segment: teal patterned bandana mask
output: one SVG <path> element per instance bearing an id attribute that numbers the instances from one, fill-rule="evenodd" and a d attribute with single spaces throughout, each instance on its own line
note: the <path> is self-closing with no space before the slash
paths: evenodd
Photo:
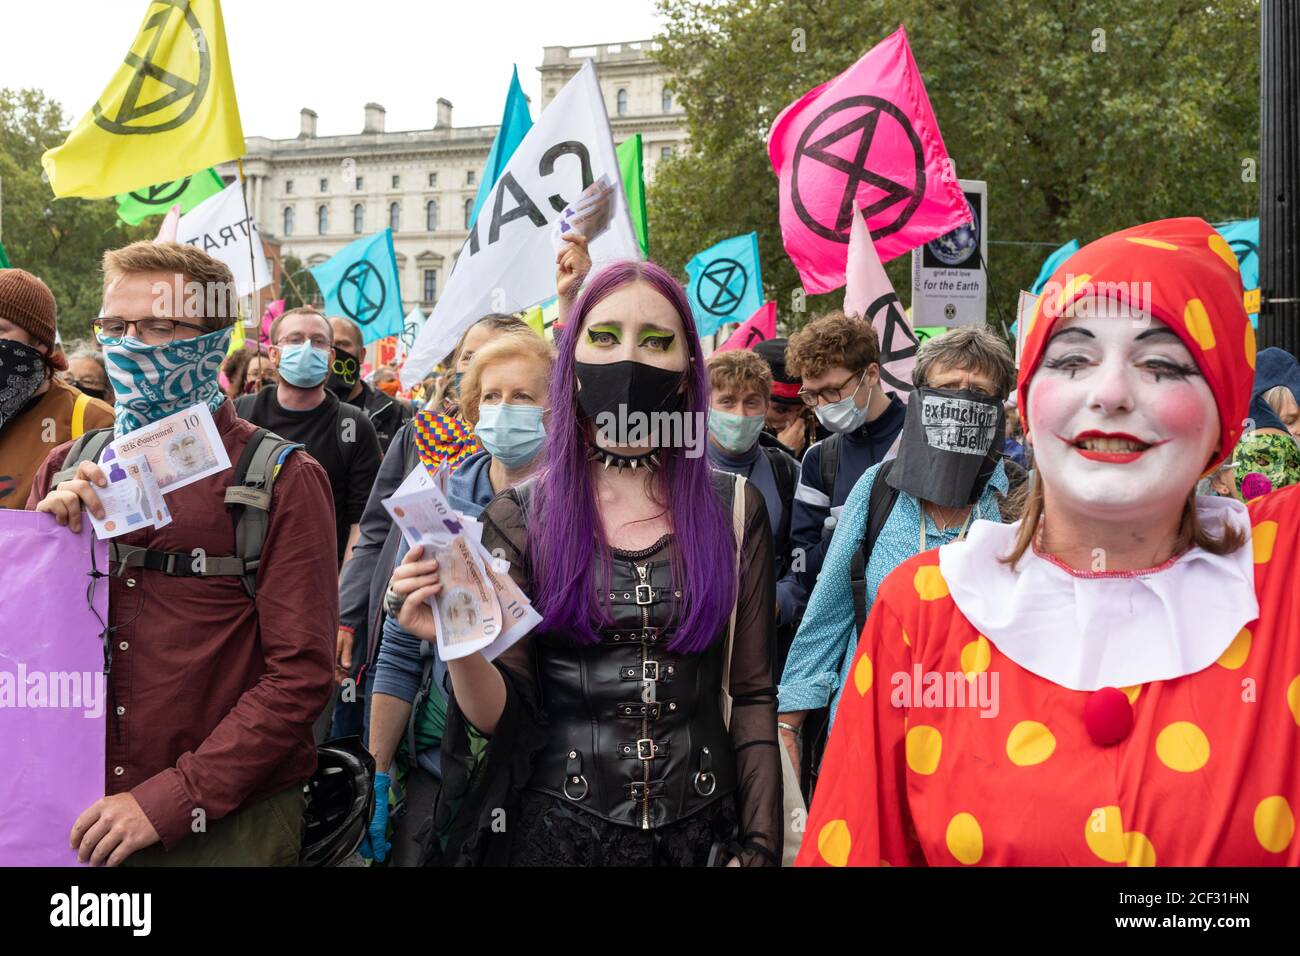
<path id="1" fill-rule="evenodd" d="M 214 413 L 226 398 L 219 386 L 218 377 L 234 329 L 229 327 L 196 337 L 178 340 L 159 346 L 150 346 L 133 337 L 126 337 L 119 344 L 103 346 L 108 374 L 115 391 L 115 436 L 120 437 L 142 426 L 199 403 L 205 403 Z"/>

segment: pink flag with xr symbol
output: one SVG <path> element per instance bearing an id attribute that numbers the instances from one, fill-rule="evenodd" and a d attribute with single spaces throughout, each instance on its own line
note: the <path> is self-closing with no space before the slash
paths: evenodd
<path id="1" fill-rule="evenodd" d="M 970 215 L 902 26 L 839 76 L 811 90 L 782 111 L 773 123 L 768 142 L 770 161 L 779 179 L 780 217 L 784 245 L 810 294 L 826 293 L 844 285 L 850 228 L 855 212 L 860 209 L 865 216 L 879 259 L 886 262 L 971 220 Z"/>

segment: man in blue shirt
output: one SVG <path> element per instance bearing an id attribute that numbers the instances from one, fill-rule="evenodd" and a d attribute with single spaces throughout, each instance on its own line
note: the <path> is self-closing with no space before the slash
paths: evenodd
<path id="1" fill-rule="evenodd" d="M 883 470 L 902 463 L 902 454 L 912 455 L 919 449 L 908 446 L 898 459 L 868 468 L 852 489 L 839 516 L 819 577 L 784 667 L 779 686 L 778 723 L 783 744 L 789 748 L 796 766 L 815 766 L 815 741 L 804 737 L 816 733 L 809 714 L 830 706 L 828 731 L 856 649 L 858 617 L 865 620 L 882 580 L 899 564 L 921 551 L 963 538 L 972 520 L 1012 521 L 1011 487 L 1023 482 L 1024 472 L 1001 456 L 1003 434 L 1000 420 L 987 434 L 987 457 L 961 498 L 970 503 L 944 506 L 901 488 L 886 497 L 875 487 Z M 983 327 L 961 327 L 922 344 L 913 375 L 914 384 L 964 404 L 976 400 L 998 407 L 1014 385 L 1015 371 L 1010 351 L 1000 337 Z M 854 559 L 864 547 L 868 524 L 883 521 L 860 574 L 863 608 L 854 608 Z M 940 453 L 927 460 L 923 446 L 920 458 L 907 464 L 940 472 L 946 465 Z M 888 515 L 869 515 L 873 500 L 888 508 Z"/>

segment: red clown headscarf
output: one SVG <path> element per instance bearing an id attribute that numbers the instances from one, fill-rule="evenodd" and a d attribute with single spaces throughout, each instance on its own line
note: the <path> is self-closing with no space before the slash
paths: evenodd
<path id="1" fill-rule="evenodd" d="M 1017 384 L 1023 424 L 1028 432 L 1028 390 L 1057 319 L 1079 300 L 1093 296 L 1093 301 L 1121 301 L 1132 310 L 1140 310 L 1165 323 L 1186 346 L 1214 395 L 1220 423 L 1220 441 L 1212 468 L 1230 456 L 1243 431 L 1254 375 L 1256 339 L 1244 306 L 1238 262 L 1227 241 L 1203 219 L 1192 217 L 1153 222 L 1119 231 L 1090 243 L 1065 261 L 1045 284 L 1026 330 Z"/>

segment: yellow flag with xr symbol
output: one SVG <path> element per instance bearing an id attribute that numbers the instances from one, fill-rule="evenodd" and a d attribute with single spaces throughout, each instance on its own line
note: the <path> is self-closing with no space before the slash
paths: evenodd
<path id="1" fill-rule="evenodd" d="M 82 117 L 63 144 L 46 152 L 41 159 L 56 197 L 106 198 L 183 177 L 244 154 L 244 141 L 227 50 L 220 0 L 150 0 L 144 22 L 117 72 L 91 111 Z"/>

